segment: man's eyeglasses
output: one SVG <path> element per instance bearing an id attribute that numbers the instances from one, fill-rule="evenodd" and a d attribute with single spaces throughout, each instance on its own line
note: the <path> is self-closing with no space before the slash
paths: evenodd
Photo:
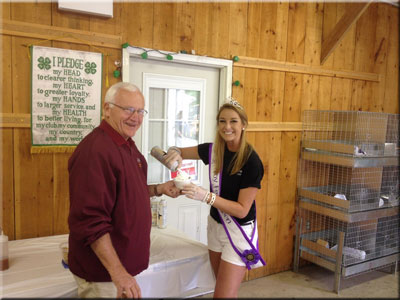
<path id="1" fill-rule="evenodd" d="M 140 116 L 144 116 L 148 113 L 147 110 L 143 109 L 138 109 L 131 107 L 124 107 L 116 104 L 112 102 L 108 102 L 108 103 L 113 105 L 119 108 L 124 111 L 127 115 L 132 116 L 136 111 Z"/>

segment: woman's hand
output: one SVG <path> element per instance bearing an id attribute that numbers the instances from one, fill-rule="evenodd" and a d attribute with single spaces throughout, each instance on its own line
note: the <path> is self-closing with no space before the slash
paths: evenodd
<path id="1" fill-rule="evenodd" d="M 180 168 L 182 164 L 182 160 L 181 153 L 180 149 L 176 147 L 170 147 L 167 152 L 167 153 L 164 157 L 164 162 L 169 168 L 176 162 L 178 162 L 178 165 L 176 169 Z"/>
<path id="2" fill-rule="evenodd" d="M 208 192 L 208 191 L 203 188 L 192 183 L 189 184 L 184 186 L 184 187 L 181 192 L 184 195 L 191 199 L 200 201 L 204 201 L 205 198 Z"/>

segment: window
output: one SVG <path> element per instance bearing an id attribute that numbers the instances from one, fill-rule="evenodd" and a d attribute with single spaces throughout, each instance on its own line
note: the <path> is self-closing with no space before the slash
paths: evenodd
<path id="1" fill-rule="evenodd" d="M 204 110 L 205 80 L 201 78 L 191 78 L 167 75 L 153 74 L 146 73 L 143 77 L 144 89 L 144 94 L 147 102 L 149 114 L 145 126 L 145 136 L 149 137 L 144 141 L 145 149 L 144 153 L 148 154 L 147 160 L 149 165 L 148 172 L 148 184 L 168 181 L 173 178 L 176 174 L 172 173 L 149 154 L 153 146 L 159 146 L 165 150 L 171 146 L 186 147 L 195 146 L 202 142 L 204 136 L 200 127 L 204 118 Z M 201 184 L 201 174 L 200 161 L 185 160 L 182 166 L 183 169 L 189 173 L 193 182 Z"/>

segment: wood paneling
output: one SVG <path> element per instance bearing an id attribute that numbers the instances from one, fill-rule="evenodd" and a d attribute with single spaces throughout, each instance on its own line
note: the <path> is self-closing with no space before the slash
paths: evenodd
<path id="1" fill-rule="evenodd" d="M 174 14 L 173 19 L 176 20 L 173 24 L 173 32 L 174 34 L 173 39 L 174 43 L 173 48 L 176 52 L 183 50 L 190 54 L 193 47 L 193 41 L 195 26 L 194 27 L 195 19 L 195 5 L 188 3 L 181 2 L 174 5 Z"/>
<path id="2" fill-rule="evenodd" d="M 376 16 L 377 10 L 376 4 L 372 4 L 370 9 L 366 10 L 357 23 L 356 31 L 355 54 L 354 61 L 355 65 L 354 68 L 359 71 L 366 72 L 372 72 L 373 70 L 374 61 L 373 57 L 375 33 L 376 29 L 377 15 Z"/>
<path id="3" fill-rule="evenodd" d="M 271 72 L 260 70 L 258 73 L 258 77 L 257 88 L 258 86 L 257 95 L 257 106 L 255 111 L 255 115 L 250 116 L 259 122 L 264 122 L 271 119 L 272 113 L 272 102 L 273 104 L 272 97 L 273 97 L 270 88 L 272 89 L 272 86 L 267 84 L 272 78 L 269 76 Z M 264 82 L 266 84 L 260 84 Z"/>
<path id="4" fill-rule="evenodd" d="M 329 34 L 333 29 L 337 21 L 337 4 L 329 2 L 323 4 L 323 8 L 322 18 L 323 26 L 321 26 L 321 42 L 326 39 Z M 327 110 L 331 109 L 330 104 L 332 100 L 331 97 L 332 90 L 334 89 L 332 85 L 333 78 L 325 77 L 321 76 L 319 80 L 320 81 L 318 97 L 318 104 L 317 109 L 322 110 Z M 321 67 L 325 69 L 329 70 L 333 68 L 333 64 L 334 58 L 337 54 L 340 48 L 339 45 L 332 55 L 328 56 L 325 62 Z"/>
<path id="5" fill-rule="evenodd" d="M 246 54 L 246 56 L 255 57 L 259 57 L 260 38 L 261 32 L 261 20 L 263 20 L 262 13 L 261 15 L 262 9 L 262 4 L 259 2 L 249 2 L 248 7 L 247 30 Z"/>
<path id="6" fill-rule="evenodd" d="M 248 4 L 241 2 L 230 2 L 229 19 L 229 36 L 228 59 L 236 55 L 237 56 L 246 55 L 246 49 L 247 31 L 248 19 L 247 21 L 248 11 L 247 13 Z"/>
<path id="7" fill-rule="evenodd" d="M 320 78 L 319 76 L 316 76 L 305 74 L 302 79 L 302 85 L 301 106 L 301 111 L 308 110 L 313 110 L 318 109 L 318 98 L 314 96 L 319 94 L 319 90 Z"/>
<path id="8" fill-rule="evenodd" d="M 13 129 L 1 129 L 0 131 L 0 136 L 1 146 L 0 150 L 1 172 L 0 181 L 2 204 L 2 208 L 0 212 L 0 225 L 8 235 L 10 239 L 15 239 L 14 204 L 14 183 L 13 152 Z M 0 82 L 0 89 L 2 92 L 2 98 L 0 106 L 0 112 L 13 112 L 12 105 L 12 80 L 11 76 L 12 68 L 12 57 L 11 36 L 1 36 L 1 51 L 3 55 L 1 61 L 2 78 Z M 9 6 L 4 3 L 2 5 L 4 17 L 6 11 L 10 12 Z"/>
<path id="9" fill-rule="evenodd" d="M 305 46 L 305 42 L 307 15 L 307 10 L 308 4 L 301 2 L 290 2 L 289 5 L 289 12 L 288 16 L 289 20 L 288 25 L 288 29 L 286 59 L 287 62 L 299 63 L 303 63 L 304 59 Z"/>
<path id="10" fill-rule="evenodd" d="M 113 18 L 106 18 L 94 16 L 91 16 L 89 20 L 89 30 L 92 32 L 101 32 L 105 34 L 116 35 L 121 36 L 123 31 L 122 24 L 122 16 L 123 4 L 119 1 L 113 1 Z"/>
<path id="11" fill-rule="evenodd" d="M 364 3 L 348 3 L 346 7 L 346 12 L 335 26 L 332 31 L 323 42 L 321 49 L 321 58 L 320 60 L 323 64 L 331 52 L 335 49 L 348 30 L 352 25 L 362 14 L 367 8 L 371 2 L 371 0 Z"/>
<path id="12" fill-rule="evenodd" d="M 341 42 L 336 48 L 334 52 L 332 53 L 333 57 L 333 64 L 334 68 L 349 70 L 354 70 L 354 53 L 355 43 L 356 29 L 357 25 L 353 24 L 347 31 L 343 38 Z M 335 9 L 335 13 L 332 15 L 336 16 L 336 22 L 339 22 L 346 12 L 346 3 L 338 3 Z"/>
<path id="13" fill-rule="evenodd" d="M 45 25 L 52 25 L 52 17 L 54 17 L 52 13 L 52 5 L 49 1 L 41 3 L 35 2 L 37 3 L 26 1 L 28 2 L 15 2 L 11 1 L 11 20 L 17 21 L 33 23 Z"/>
<path id="14" fill-rule="evenodd" d="M 13 163 L 14 159 L 13 154 L 14 156 L 13 150 L 14 146 L 13 139 L 13 129 L 0 129 L 0 140 L 1 144 L 0 153 L 1 170 L 0 183 L 2 203 L 0 214 L 1 226 L 4 231 L 9 237 L 9 239 L 15 239 L 15 220 L 14 209 L 15 205 L 14 188 L 14 168 Z"/>
<path id="15" fill-rule="evenodd" d="M 11 37 L 2 35 L 0 45 L 1 43 L 1 53 L 2 51 L 1 63 L 2 77 L 0 81 L 0 89 L 2 92 L 2 100 L 0 104 L 0 112 L 12 112 L 12 80 L 11 76 L 12 72 L 12 56 Z"/>
<path id="16" fill-rule="evenodd" d="M 257 223 L 257 227 L 259 231 L 259 242 L 260 252 L 262 256 L 268 265 L 265 248 L 266 244 L 266 235 L 267 229 L 265 225 L 265 220 L 267 212 L 267 208 L 268 204 L 267 202 L 267 198 L 264 192 L 266 185 L 268 176 L 267 172 L 268 168 L 265 164 L 265 161 L 263 161 L 264 165 L 264 176 L 261 185 L 261 190 L 257 193 L 256 202 Z M 256 138 L 252 142 L 257 152 L 260 157 L 266 157 L 268 149 L 264 145 L 266 138 L 265 134 L 261 133 L 257 133 L 253 136 Z M 259 268 L 252 271 L 248 272 L 247 279 L 257 278 L 265 275 L 266 271 L 265 267 L 263 268 Z M 263 246 L 261 249 L 261 244 Z"/>
<path id="17" fill-rule="evenodd" d="M 326 77 L 322 77 L 322 75 L 319 79 L 319 84 L 318 95 L 313 95 L 318 98 L 317 99 L 317 108 L 315 109 L 322 110 L 329 110 L 330 108 L 331 97 L 332 87 L 332 78 Z"/>
<path id="18" fill-rule="evenodd" d="M 285 92 L 283 102 L 283 121 L 292 122 L 300 121 L 301 113 L 302 93 L 302 89 L 303 75 L 292 73 L 286 73 L 285 78 Z"/>
<path id="19" fill-rule="evenodd" d="M 52 3 L 52 13 L 48 15 L 52 16 L 51 25 L 55 26 L 67 28 L 78 30 L 83 30 L 90 31 L 90 16 L 87 14 L 81 14 L 62 10 L 58 10 L 58 1 Z"/>
<path id="20" fill-rule="evenodd" d="M 52 155 L 30 155 L 30 149 L 31 137 L 29 129 L 18 129 L 13 132 L 14 147 L 13 152 L 14 185 L 15 201 L 14 207 L 15 211 L 15 237 L 18 239 L 31 237 L 44 236 L 53 234 L 53 228 L 52 224 L 53 220 L 52 209 L 53 181 L 52 174 L 53 170 Z M 12 70 L 13 112 L 20 113 L 30 113 L 30 62 L 28 57 L 27 48 L 23 45 L 30 44 L 34 44 L 38 40 L 16 37 L 12 37 Z M 50 46 L 50 42 L 44 45 Z"/>
<path id="21" fill-rule="evenodd" d="M 211 9 L 210 14 L 206 17 L 210 19 L 209 21 L 209 25 L 207 33 L 208 37 L 207 51 L 206 55 L 213 57 L 218 57 L 222 58 L 229 59 L 229 42 L 230 22 L 229 24 L 230 16 L 230 3 L 224 2 L 210 2 Z"/>
<path id="22" fill-rule="evenodd" d="M 295 208 L 294 201 L 296 194 L 296 181 L 299 141 L 300 132 L 282 132 L 280 135 L 280 147 L 279 164 L 276 165 L 278 181 L 277 192 L 277 203 L 273 207 L 275 208 L 277 221 L 275 225 L 276 237 L 275 260 L 280 263 L 276 263 L 271 271 L 275 272 L 279 272 L 290 268 L 292 262 L 293 244 L 293 234 L 295 215 Z M 305 3 L 295 3 L 289 3 L 288 26 L 288 31 L 286 47 L 286 61 L 295 64 L 304 64 L 305 53 L 309 54 L 311 49 L 306 48 L 306 27 L 308 21 L 312 22 L 318 16 L 313 14 L 310 20 L 307 19 L 307 13 L 310 6 Z M 297 73 L 291 73 L 290 71 L 285 73 L 284 78 L 284 94 L 282 98 L 282 121 L 287 122 L 300 122 L 301 116 L 302 106 L 312 102 L 310 95 L 311 91 L 308 86 L 312 75 L 308 75 L 301 72 Z M 307 42 L 307 47 L 311 44 Z"/>
<path id="23" fill-rule="evenodd" d="M 199 55 L 229 59 L 236 55 L 241 59 L 233 67 L 233 81 L 239 80 L 240 85 L 232 87 L 233 95 L 246 109 L 250 123 L 247 135 L 263 162 L 265 174 L 262 183 L 262 188 L 257 195 L 257 214 L 260 250 L 267 263 L 266 267 L 249 271 L 245 278 L 251 279 L 290 269 L 292 263 L 297 166 L 302 112 L 307 109 L 380 111 L 399 114 L 398 91 L 399 69 L 399 26 L 398 7 L 374 2 L 348 30 L 326 61 L 320 66 L 321 45 L 347 11 L 347 3 L 263 2 L 144 2 L 132 3 L 128 1 L 114 3 L 114 18 L 104 18 L 59 11 L 56 3 L 14 3 L 8 1 L 2 4 L 2 77 L 1 86 L 2 94 L 1 113 L 12 118 L 30 114 L 30 65 L 26 45 L 40 43 L 45 46 L 109 53 L 103 64 L 103 96 L 106 90 L 106 77 L 110 84 L 121 80 L 112 76 L 115 60 L 121 60 L 121 44 L 127 42 L 132 45 L 174 52 L 184 50 L 189 53 L 193 50 Z M 30 154 L 30 127 L 18 127 L 17 121 L 15 126 L 0 129 L 2 146 L 2 224 L 10 239 L 14 239 L 68 233 L 67 220 L 69 204 L 67 163 L 70 154 Z M 43 41 L 67 35 L 90 42 L 96 47 L 91 47 L 83 41 Z"/>
<path id="24" fill-rule="evenodd" d="M 341 79 L 334 78 L 332 82 L 332 88 L 330 98 L 331 99 L 330 104 L 330 110 L 350 110 L 350 106 L 352 93 L 351 88 L 352 90 L 353 81 L 348 79 L 344 80 L 339 80 Z M 327 108 L 329 109 L 329 104 Z"/>
<path id="25" fill-rule="evenodd" d="M 281 156 L 280 150 L 276 150 L 281 148 L 281 133 L 266 133 L 264 140 L 265 154 L 262 159 L 265 165 L 265 173 L 267 181 L 264 190 L 266 190 L 266 200 L 264 224 L 265 228 L 265 238 L 263 251 L 264 257 L 267 262 L 267 268 L 263 272 L 264 275 L 278 272 L 282 269 L 282 264 L 279 260 L 279 246 L 276 246 L 281 242 L 281 238 L 278 233 L 278 229 L 285 221 L 280 219 L 280 212 L 283 208 L 279 203 L 279 176 Z M 286 249 L 289 253 L 293 249 Z M 275 245 L 274 247 L 270 247 L 269 245 Z"/>
<path id="26" fill-rule="evenodd" d="M 278 217 L 280 221 L 277 229 L 277 233 L 279 238 L 279 244 L 277 248 L 277 258 L 280 264 L 281 271 L 289 269 L 291 265 L 292 261 L 294 227 L 295 223 L 295 206 L 292 204 L 296 196 L 297 176 L 297 165 L 299 154 L 300 144 L 299 142 L 301 133 L 297 132 L 283 132 L 282 136 L 279 177 L 279 194 L 278 199 L 280 208 Z"/>
<path id="27" fill-rule="evenodd" d="M 304 63 L 309 65 L 313 65 L 315 66 L 320 65 L 320 58 L 319 53 L 321 52 L 322 36 L 323 12 L 323 3 L 309 3 L 306 7 L 306 17 L 305 40 Z"/>
<path id="28" fill-rule="evenodd" d="M 305 64 L 286 62 L 284 62 L 273 60 L 256 58 L 244 57 L 240 57 L 239 61 L 234 63 L 234 66 L 250 68 L 270 70 L 276 71 L 315 75 L 332 77 L 345 78 L 350 78 L 360 80 L 376 82 L 381 82 L 381 77 L 378 73 L 357 72 L 345 70 L 338 70 L 328 69 L 320 67 L 314 66 L 310 66 Z"/>
<path id="29" fill-rule="evenodd" d="M 257 89 L 258 77 L 259 73 L 258 70 L 250 69 L 245 69 L 244 72 L 244 81 L 243 79 L 244 85 L 243 103 L 246 108 L 246 110 L 247 114 L 253 118 L 257 113 L 258 104 L 257 97 Z"/>
<path id="30" fill-rule="evenodd" d="M 384 102 L 384 112 L 395 113 L 399 113 L 399 12 L 391 8 L 387 16 L 386 14 L 386 19 L 390 27 L 389 29 L 388 38 L 387 63 Z"/>
<path id="31" fill-rule="evenodd" d="M 208 46 L 209 42 L 208 42 L 211 37 L 212 27 L 212 20 L 210 17 L 212 8 L 210 4 L 200 1 L 195 3 L 195 25 L 194 29 L 195 35 L 193 38 L 194 42 L 193 50 L 195 50 L 197 55 L 210 55 L 208 52 Z"/>
<path id="32" fill-rule="evenodd" d="M 69 232 L 68 223 L 67 224 L 69 209 L 69 200 L 68 171 L 68 160 L 71 154 L 53 154 L 54 182 L 54 191 L 52 201 L 53 225 L 52 223 L 53 229 L 52 235 L 63 234 Z"/>
<path id="33" fill-rule="evenodd" d="M 174 6 L 172 3 L 168 3 L 162 4 L 164 3 L 154 2 L 153 34 L 153 46 L 155 49 L 175 51 L 177 50 L 173 48 L 173 26 Z"/>
<path id="34" fill-rule="evenodd" d="M 244 106 L 245 104 L 246 99 L 244 96 L 244 86 L 248 83 L 245 79 L 245 75 L 246 69 L 244 68 L 234 68 L 233 71 L 232 78 L 232 82 L 239 82 L 239 85 L 233 84 L 232 87 L 232 97 L 235 99 Z"/>
<path id="35" fill-rule="evenodd" d="M 131 4 L 127 3 L 123 3 L 122 14 L 121 18 L 122 34 L 122 39 L 123 43 L 127 42 L 132 45 L 148 48 L 153 48 L 154 14 L 154 7 L 152 2 L 141 2 L 139 3 L 135 3 L 135 7 L 133 10 Z"/>
<path id="36" fill-rule="evenodd" d="M 0 6 L 1 18 L 8 19 L 10 19 L 11 16 L 10 3 L 9 1 L 2 1 L 0 4 Z"/>
<path id="37" fill-rule="evenodd" d="M 35 38 L 46 40 L 55 40 L 78 44 L 86 43 L 98 46 L 114 48 L 120 48 L 121 44 L 121 39 L 119 36 L 104 34 L 93 33 L 75 29 L 66 29 L 62 27 L 49 26 L 47 25 L 32 24 L 25 22 L 6 20 L 2 20 L 2 25 L 1 33 L 7 35 L 24 37 Z"/>
<path id="38" fill-rule="evenodd" d="M 275 53 L 274 57 L 276 60 L 283 61 L 285 60 L 287 55 L 288 31 L 288 25 L 289 21 L 288 18 L 289 3 L 282 2 L 278 2 L 276 9 L 275 29 L 271 33 L 275 36 L 274 43 L 272 48 L 268 44 L 269 51 L 273 51 Z"/>
<path id="39" fill-rule="evenodd" d="M 30 155 L 30 145 L 31 137 L 30 130 L 26 129 L 20 129 L 14 132 L 14 154 L 15 208 L 15 235 L 16 239 L 20 239 L 33 237 L 46 236 L 54 234 L 53 227 L 53 188 L 53 167 L 52 154 Z"/>
<path id="40" fill-rule="evenodd" d="M 30 114 L 24 114 L 4 113 L 0 113 L 0 128 L 20 128 L 18 127 L 26 128 L 30 128 L 31 126 L 31 118 Z M 7 98 L 5 98 L 11 101 L 11 97 Z"/>

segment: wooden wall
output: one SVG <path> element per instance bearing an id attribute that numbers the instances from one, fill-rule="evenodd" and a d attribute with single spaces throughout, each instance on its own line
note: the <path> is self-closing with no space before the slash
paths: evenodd
<path id="1" fill-rule="evenodd" d="M 30 65 L 27 44 L 92 51 L 102 50 L 109 55 L 107 63 L 110 85 L 118 80 L 112 77 L 114 61 L 121 59 L 121 44 L 127 42 L 132 45 L 170 51 L 186 50 L 189 54 L 194 49 L 196 54 L 228 59 L 239 55 L 240 61 L 234 63 L 233 81 L 240 80 L 240 86 L 233 86 L 233 95 L 246 107 L 251 123 L 249 137 L 264 163 L 265 175 L 257 200 L 257 210 L 261 252 L 268 266 L 248 272 L 248 280 L 290 269 L 292 264 L 295 209 L 296 181 L 302 111 L 306 109 L 339 110 L 355 110 L 399 113 L 398 93 L 399 71 L 399 29 L 398 8 L 388 4 L 372 3 L 346 33 L 338 46 L 324 63 L 320 65 L 321 45 L 347 10 L 347 3 L 244 2 L 221 2 L 173 3 L 147 2 L 133 3 L 129 1 L 114 3 L 114 17 L 110 19 L 57 11 L 57 3 L 15 3 L 3 0 L 2 5 L 1 51 L 2 55 L 1 106 L 2 220 L 4 230 L 11 240 L 68 233 L 67 218 L 69 204 L 67 162 L 70 154 L 30 154 Z M 92 42 L 97 48 L 85 44 L 82 40 Z M 338 75 L 340 70 L 347 70 L 346 76 Z M 279 68 L 271 67 L 276 61 Z"/>

